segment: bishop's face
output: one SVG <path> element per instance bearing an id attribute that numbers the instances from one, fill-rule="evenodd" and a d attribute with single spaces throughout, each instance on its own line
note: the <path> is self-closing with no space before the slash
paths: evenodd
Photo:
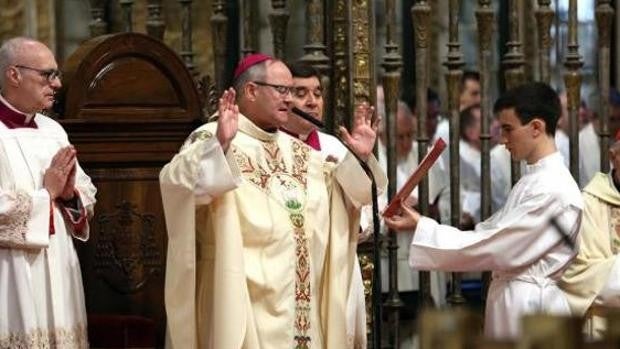
<path id="1" fill-rule="evenodd" d="M 291 102 L 292 76 L 285 64 L 279 61 L 267 62 L 265 77 L 262 81 L 254 81 L 247 84 L 251 86 L 249 94 L 251 99 L 255 102 L 255 110 L 252 116 L 252 121 L 265 130 L 284 126 L 288 120 L 288 114 Z"/>

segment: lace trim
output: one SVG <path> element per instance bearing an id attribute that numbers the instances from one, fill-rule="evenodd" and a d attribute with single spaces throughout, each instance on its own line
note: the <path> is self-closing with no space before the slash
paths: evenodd
<path id="1" fill-rule="evenodd" d="M 71 328 L 58 328 L 53 331 L 49 331 L 45 329 L 39 329 L 33 330 L 27 333 L 19 332 L 12 332 L 5 336 L 0 338 L 0 349 L 77 349 L 88 348 L 87 332 L 86 325 L 77 325 Z"/>
<path id="2" fill-rule="evenodd" d="M 12 206 L 8 211 L 0 213 L 0 247 L 23 247 L 26 241 L 27 225 L 29 220 L 32 207 L 32 198 L 24 192 L 18 191 L 9 199 Z"/>

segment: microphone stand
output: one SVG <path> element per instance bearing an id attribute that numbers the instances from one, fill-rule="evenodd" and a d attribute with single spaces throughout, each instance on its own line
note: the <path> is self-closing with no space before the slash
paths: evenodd
<path id="1" fill-rule="evenodd" d="M 379 246 L 380 244 L 380 225 L 378 207 L 378 195 L 375 177 L 367 163 L 363 160 L 344 142 L 339 137 L 334 136 L 357 160 L 371 181 L 372 210 L 373 228 L 373 261 L 374 265 L 373 274 L 374 281 L 372 298 L 373 302 L 373 348 L 381 349 L 381 323 L 382 315 L 381 292 L 381 266 Z M 292 107 L 292 112 L 321 129 L 324 129 L 324 124 L 309 114 L 296 107 Z"/>

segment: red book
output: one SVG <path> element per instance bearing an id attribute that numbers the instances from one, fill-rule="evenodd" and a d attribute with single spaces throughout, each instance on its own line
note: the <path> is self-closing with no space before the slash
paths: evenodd
<path id="1" fill-rule="evenodd" d="M 391 217 L 399 211 L 401 201 L 409 197 L 415 188 L 437 160 L 446 147 L 446 143 L 440 137 L 434 144 L 431 149 L 422 160 L 403 186 L 393 198 L 382 213 L 383 217 Z"/>

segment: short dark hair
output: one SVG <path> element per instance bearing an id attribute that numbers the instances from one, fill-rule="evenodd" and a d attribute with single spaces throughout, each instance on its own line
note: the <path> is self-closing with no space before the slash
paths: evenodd
<path id="1" fill-rule="evenodd" d="M 465 85 L 466 81 L 471 80 L 475 81 L 480 82 L 480 76 L 479 72 L 471 70 L 468 70 L 464 71 L 461 77 L 459 85 L 459 91 L 463 92 Z"/>
<path id="2" fill-rule="evenodd" d="M 544 120 L 547 134 L 553 136 L 555 133 L 557 122 L 561 114 L 561 107 L 558 95 L 548 84 L 541 82 L 531 82 L 519 86 L 508 91 L 498 99 L 495 103 L 493 111 L 497 114 L 506 109 L 514 109 L 515 113 L 523 125 L 536 118 Z"/>
<path id="3" fill-rule="evenodd" d="M 320 74 L 318 70 L 309 64 L 301 61 L 291 63 L 287 63 L 287 66 L 291 72 L 293 77 L 302 78 L 318 77 L 320 81 Z"/>
<path id="4" fill-rule="evenodd" d="M 405 88 L 402 89 L 399 99 L 405 103 L 409 107 L 411 111 L 415 113 L 417 105 L 416 96 L 416 91 L 413 89 Z M 440 99 L 438 94 L 433 89 L 429 88 L 427 90 L 427 103 L 434 102 L 440 103 Z"/>
<path id="5" fill-rule="evenodd" d="M 474 104 L 462 110 L 459 114 L 459 119 L 460 123 L 459 124 L 460 130 L 459 130 L 461 138 L 465 137 L 465 133 L 468 128 L 474 126 L 477 120 L 475 118 L 473 114 L 473 110 L 480 110 L 481 107 L 480 104 Z"/>

